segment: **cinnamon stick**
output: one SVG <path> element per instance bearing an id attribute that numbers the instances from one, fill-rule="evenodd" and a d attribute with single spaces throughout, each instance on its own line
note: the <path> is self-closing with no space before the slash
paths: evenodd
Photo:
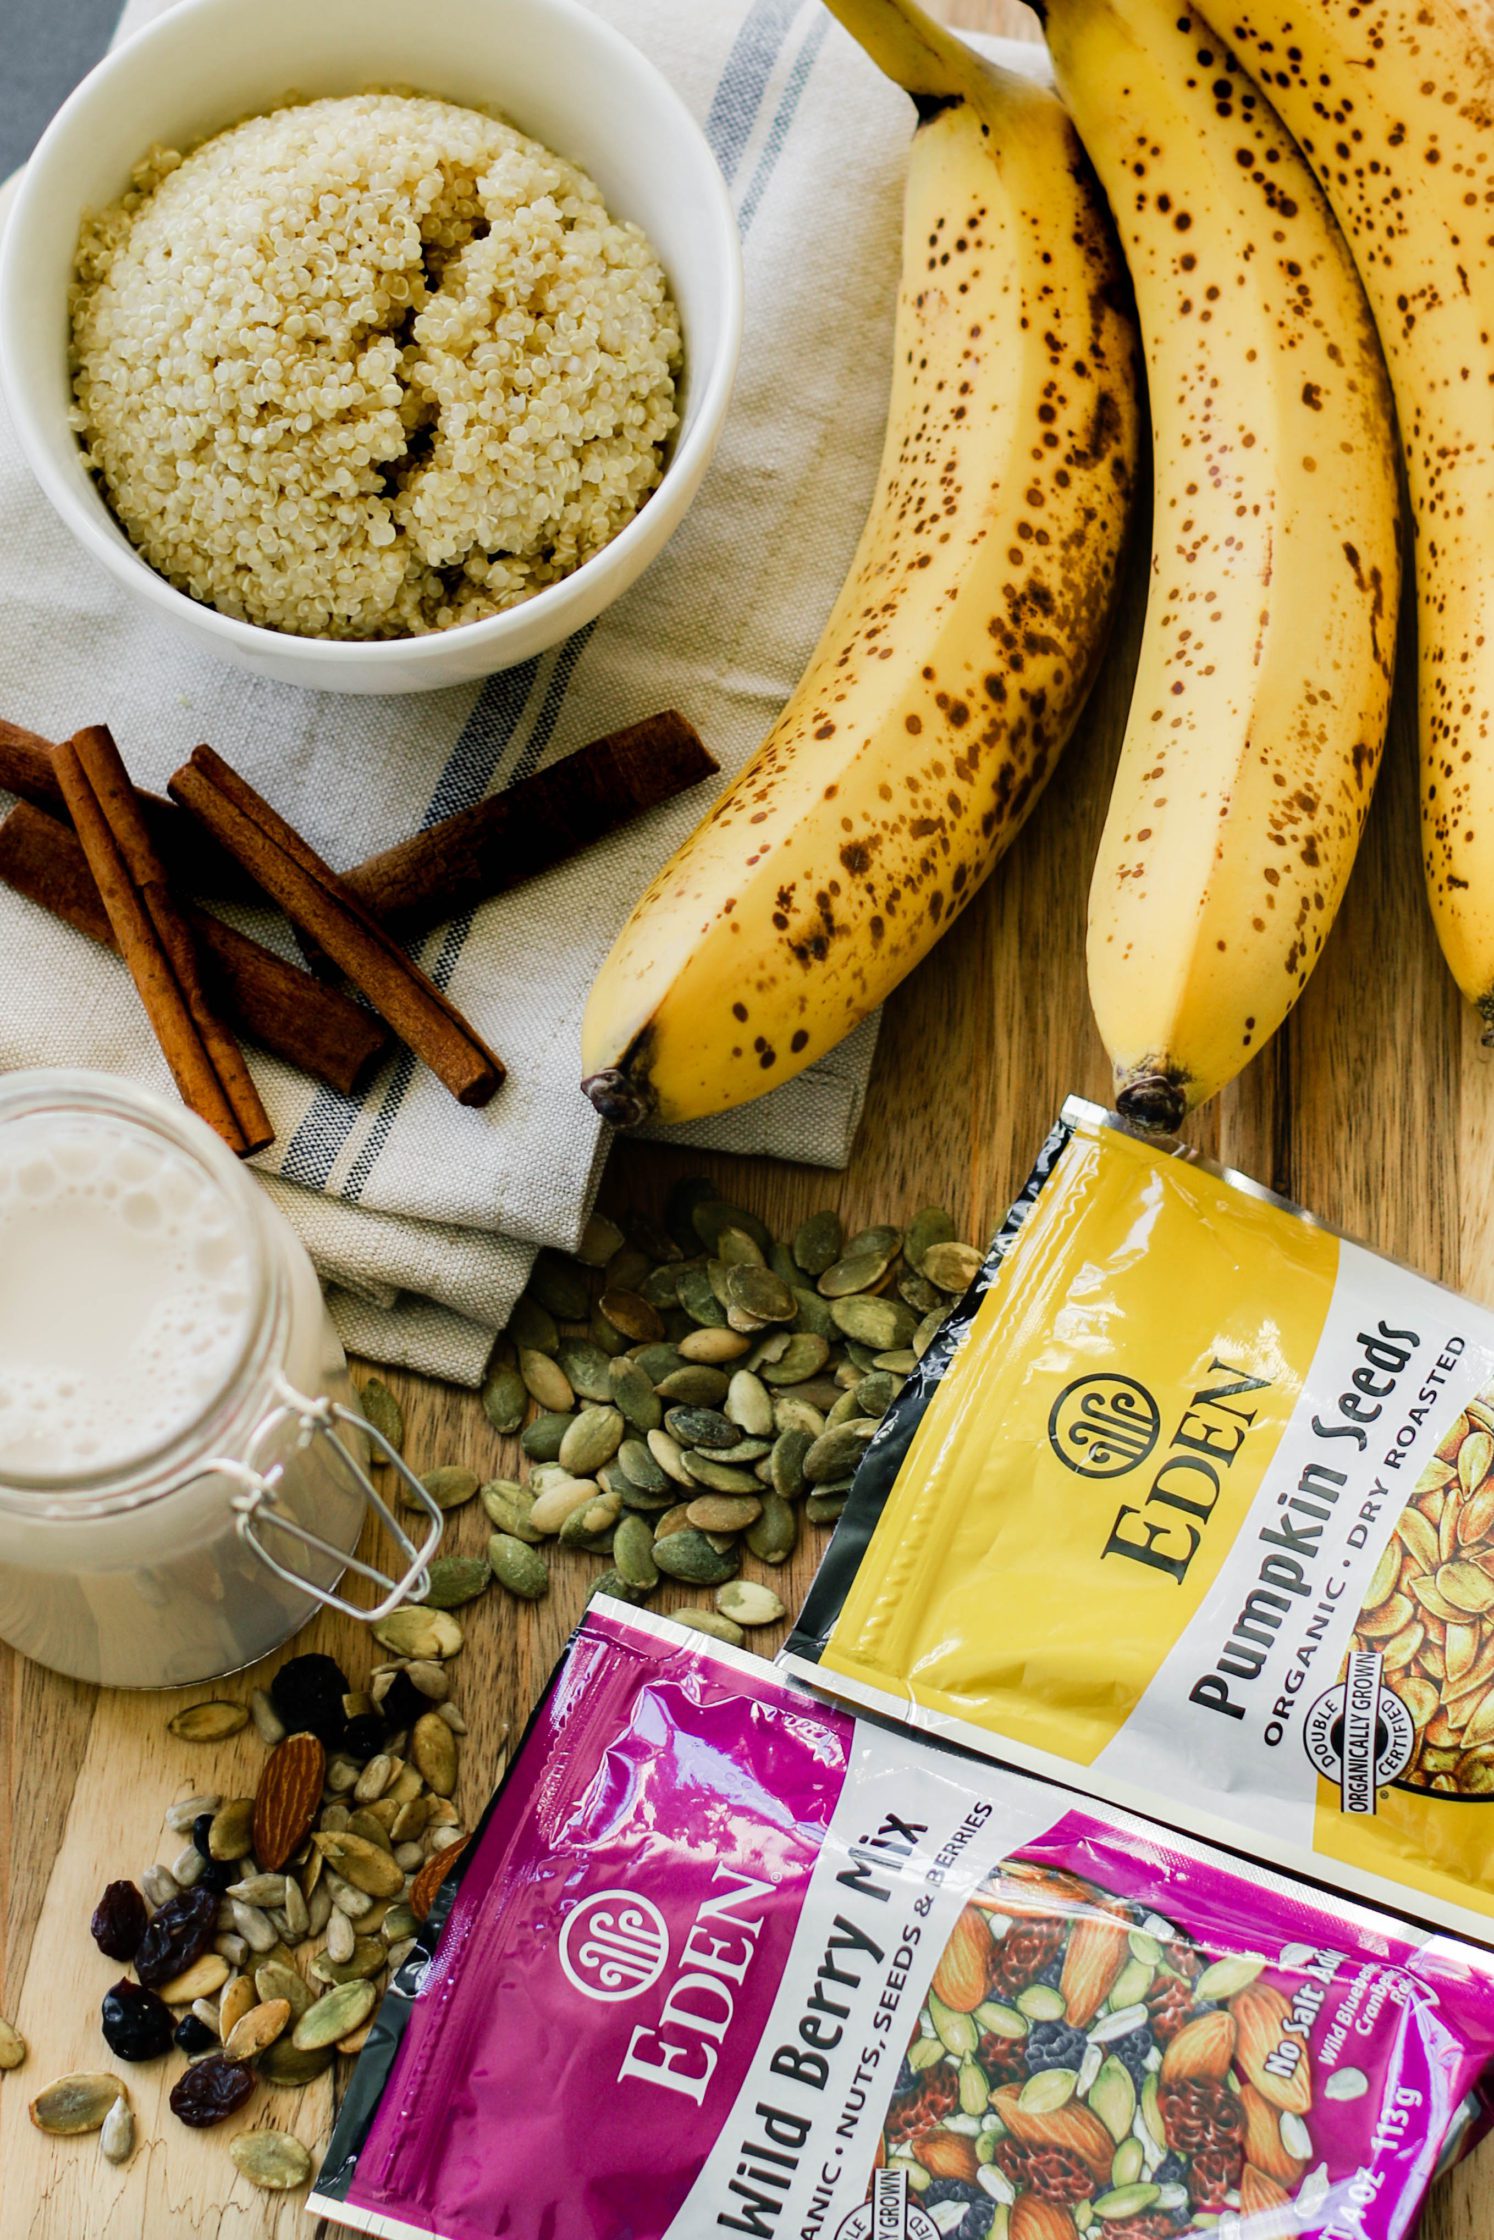
<path id="1" fill-rule="evenodd" d="M 487 1103 L 505 1076 L 503 1062 L 481 1040 L 449 999 L 416 967 L 355 894 L 253 787 L 210 748 L 202 745 L 168 783 L 172 798 L 190 811 L 303 931 L 310 935 L 460 1102 L 475 1106 Z"/>
<path id="2" fill-rule="evenodd" d="M 135 792 L 155 849 L 175 886 L 183 892 L 206 892 L 239 899 L 252 891 L 236 865 L 201 834 L 171 801 L 138 787 Z M 65 822 L 69 815 L 53 764 L 54 746 L 49 739 L 0 718 L 0 788 Z"/>
<path id="3" fill-rule="evenodd" d="M 668 709 L 584 746 L 547 768 L 368 859 L 343 875 L 347 886 L 384 925 L 406 937 L 423 932 L 575 854 L 643 812 L 720 771 L 690 722 Z"/>
<path id="4" fill-rule="evenodd" d="M 208 913 L 189 908 L 183 912 L 196 940 L 210 990 L 229 1019 L 261 1047 L 349 1096 L 360 1091 L 387 1052 L 391 1041 L 381 1023 L 365 1009 Z M 24 800 L 0 821 L 0 881 L 105 947 L 117 948 L 112 926 L 74 831 Z"/>
<path id="5" fill-rule="evenodd" d="M 58 747 L 53 759 L 55 774 L 121 953 L 129 969 L 183 1099 L 242 1157 L 267 1147 L 274 1134 L 236 1042 L 215 1013 L 203 985 L 192 935 L 169 892 L 165 873 L 113 739 L 104 727 L 93 725 Z"/>

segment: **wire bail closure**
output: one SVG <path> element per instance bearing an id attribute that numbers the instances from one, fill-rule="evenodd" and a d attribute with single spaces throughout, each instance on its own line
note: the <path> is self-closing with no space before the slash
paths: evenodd
<path id="1" fill-rule="evenodd" d="M 326 1607 L 368 1624 L 384 1618 L 409 1597 L 420 1598 L 429 1591 L 428 1565 L 440 1543 L 444 1527 L 444 1514 L 386 1437 L 367 1418 L 329 1398 L 308 1399 L 278 1372 L 273 1383 L 278 1400 L 251 1435 L 244 1458 L 210 1458 L 194 1476 L 222 1475 L 239 1489 L 230 1497 L 239 1536 L 267 1568 L 286 1584 L 306 1593 Z M 337 1464 L 347 1475 L 369 1509 L 389 1533 L 408 1566 L 398 1579 L 320 1537 L 278 1505 L 278 1491 L 285 1472 L 285 1460 L 272 1460 L 261 1468 L 261 1456 L 288 1423 L 297 1426 L 294 1452 L 305 1452 L 317 1438 L 325 1438 Z M 430 1528 L 418 1549 L 363 1469 L 334 1435 L 339 1423 L 362 1433 L 399 1476 L 414 1505 L 429 1518 Z M 352 1571 L 382 1589 L 382 1599 L 367 1610 L 277 1560 L 261 1537 L 266 1524 L 330 1561 L 339 1572 Z"/>

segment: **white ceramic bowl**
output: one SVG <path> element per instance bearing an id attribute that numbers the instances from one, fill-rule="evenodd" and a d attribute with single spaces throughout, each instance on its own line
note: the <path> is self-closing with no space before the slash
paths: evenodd
<path id="1" fill-rule="evenodd" d="M 702 132 L 667 82 L 626 40 L 575 0 L 184 0 L 100 64 L 61 108 L 29 161 L 10 213 L 0 257 L 0 374 L 22 447 L 43 489 L 72 532 L 121 582 L 208 649 L 258 674 L 317 689 L 388 693 L 451 685 L 507 668 L 555 644 L 595 617 L 636 580 L 681 521 L 703 477 L 727 410 L 741 334 L 742 284 L 738 236 L 729 196 Z M 67 294 L 82 214 L 122 193 L 132 166 L 154 142 L 180 146 L 285 98 L 354 92 L 390 83 L 492 107 L 594 176 L 614 214 L 640 223 L 663 260 L 680 311 L 687 355 L 681 421 L 660 487 L 611 543 L 570 577 L 505 614 L 423 637 L 363 644 L 298 637 L 228 618 L 175 590 L 136 553 L 106 508 L 68 425 Z"/>

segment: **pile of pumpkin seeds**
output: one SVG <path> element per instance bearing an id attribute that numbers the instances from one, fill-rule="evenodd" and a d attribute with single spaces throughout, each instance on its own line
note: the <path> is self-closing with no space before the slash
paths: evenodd
<path id="1" fill-rule="evenodd" d="M 838 1213 L 820 1211 L 779 1242 L 756 1214 L 722 1200 L 710 1182 L 696 1177 L 671 1191 L 663 1221 L 594 1215 L 574 1256 L 542 1250 L 496 1350 L 481 1396 L 496 1431 L 520 1437 L 523 1476 L 480 1483 L 474 1473 L 448 1465 L 422 1479 L 443 1510 L 478 1499 L 492 1528 L 485 1555 L 438 1558 L 428 1602 L 459 1607 L 496 1579 L 512 1595 L 536 1601 L 549 1590 L 548 1541 L 604 1559 L 593 1589 L 642 1604 L 665 1579 L 713 1592 L 714 1602 L 673 1614 L 738 1645 L 746 1628 L 776 1622 L 786 1610 L 768 1583 L 740 1578 L 744 1553 L 773 1568 L 789 1560 L 805 1523 L 828 1526 L 839 1516 L 865 1445 L 983 1260 L 941 1208 L 920 1211 L 905 1229 L 873 1225 L 847 1238 Z M 392 1394 L 372 1379 L 361 1395 L 372 1420 L 399 1445 L 404 1429 Z"/>

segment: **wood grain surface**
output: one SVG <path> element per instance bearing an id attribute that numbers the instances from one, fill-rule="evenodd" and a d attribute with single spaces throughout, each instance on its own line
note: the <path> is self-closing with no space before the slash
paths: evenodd
<path id="1" fill-rule="evenodd" d="M 262 1749 L 252 1736 L 193 1750 L 165 1733 L 176 1698 L 95 1693 L 0 1650 L 0 2011 L 16 2019 L 32 2044 L 29 2064 L 0 2080 L 0 2240 L 171 2240 L 193 2232 L 256 2240 L 308 2230 L 297 2202 L 256 2194 L 229 2163 L 224 2129 L 192 2135 L 160 2105 L 167 2063 L 128 2074 L 144 2144 L 128 2172 L 110 2171 L 92 2141 L 46 2141 L 26 2122 L 26 2100 L 65 2069 L 110 2067 L 97 2028 L 97 2002 L 118 1971 L 91 1947 L 86 1922 L 102 1884 L 180 1846 L 160 1829 L 163 1810 L 178 1795 L 250 1781 Z M 849 1223 L 903 1219 L 930 1200 L 947 1204 L 965 1236 L 983 1241 L 996 1226 L 1066 1092 L 1105 1097 L 1108 1071 L 1086 1007 L 1083 949 L 1085 891 L 1127 703 L 1145 573 L 1144 535 L 1130 566 L 1132 593 L 1085 721 L 1016 852 L 931 958 L 888 1006 L 861 1138 L 846 1175 L 619 1143 L 602 1193 L 605 1206 L 657 1208 L 675 1176 L 702 1171 L 782 1232 L 819 1204 L 837 1204 Z M 1191 1131 L 1206 1149 L 1302 1201 L 1327 1220 L 1430 1275 L 1494 1303 L 1494 1072 L 1436 951 L 1418 870 L 1410 666 L 1403 665 L 1388 760 L 1347 904 L 1300 1010 L 1245 1077 Z M 491 1789 L 510 1727 L 517 1731 L 581 1609 L 598 1560 L 557 1555 L 552 1592 L 541 1605 L 520 1607 L 495 1591 L 468 1613 L 469 1643 L 453 1669 L 453 1694 L 470 1722 L 458 1800 L 470 1820 Z M 514 1469 L 515 1450 L 490 1432 L 473 1395 L 390 1374 L 407 1410 L 407 1454 L 419 1468 L 456 1461 L 486 1476 Z M 1487 2240 L 1494 2231 L 1494 2144 L 1437 2187 L 1422 2225 L 1423 2240 Z M 326 2138 L 332 2090 L 326 2081 L 303 2094 L 262 2092 L 241 2121 L 292 2127 L 314 2148 Z M 359 1684 L 375 1653 L 353 1624 L 324 1619 L 295 1644 L 333 1650 Z M 953 22 L 1033 36 L 1032 19 L 1009 0 L 949 0 Z M 773 1582 L 793 1605 L 802 1596 L 825 1536 L 816 1532 Z M 488 1527 L 475 1503 L 452 1519 L 451 1552 L 481 1552 Z M 661 1609 L 692 1599 L 691 1589 L 665 1587 Z M 258 1672 L 222 1689 L 244 1695 Z"/>

